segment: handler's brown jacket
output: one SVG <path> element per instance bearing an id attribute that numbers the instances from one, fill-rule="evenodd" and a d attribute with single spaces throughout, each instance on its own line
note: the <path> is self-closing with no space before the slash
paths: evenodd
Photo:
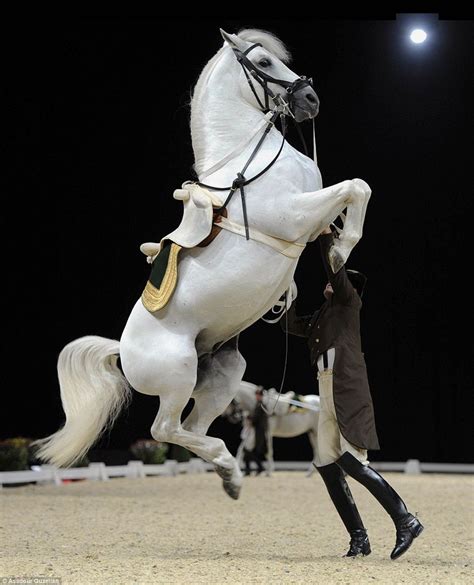
<path id="1" fill-rule="evenodd" d="M 317 371 L 317 360 L 319 355 L 331 348 L 335 348 L 335 361 L 333 371 L 333 390 L 335 407 L 338 423 L 342 434 L 349 442 L 358 447 L 371 450 L 380 449 L 375 426 L 373 406 L 370 392 L 364 355 L 361 350 L 360 327 L 360 310 L 362 306 L 361 299 L 347 277 L 345 266 L 335 275 L 329 265 L 328 253 L 333 243 L 333 234 L 324 234 L 319 236 L 323 263 L 334 293 L 313 315 L 297 316 L 293 305 L 288 314 L 288 332 L 308 339 L 311 363 L 316 375 Z M 283 318 L 280 322 L 285 327 Z"/>

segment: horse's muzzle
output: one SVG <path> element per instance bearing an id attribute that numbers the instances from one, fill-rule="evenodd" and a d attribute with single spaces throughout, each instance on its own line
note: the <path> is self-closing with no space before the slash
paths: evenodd
<path id="1" fill-rule="evenodd" d="M 307 119 L 312 119 L 318 115 L 320 102 L 316 93 L 312 87 L 308 85 L 291 94 L 290 103 L 291 108 L 295 117 L 296 122 L 301 122 Z"/>

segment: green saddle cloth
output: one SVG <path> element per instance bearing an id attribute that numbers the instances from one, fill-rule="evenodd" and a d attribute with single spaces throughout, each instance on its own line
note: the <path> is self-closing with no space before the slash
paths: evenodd
<path id="1" fill-rule="evenodd" d="M 177 282 L 178 272 L 178 256 L 182 247 L 168 240 L 163 247 L 153 262 L 150 276 L 141 297 L 143 304 L 148 311 L 153 312 L 157 311 L 165 306 L 173 294 Z"/>

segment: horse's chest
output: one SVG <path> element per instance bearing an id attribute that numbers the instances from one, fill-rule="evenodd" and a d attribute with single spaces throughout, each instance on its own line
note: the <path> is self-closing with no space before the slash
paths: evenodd
<path id="1" fill-rule="evenodd" d="M 314 163 L 308 159 L 304 159 L 298 158 L 293 167 L 292 172 L 295 177 L 295 183 L 301 192 L 309 192 L 318 190 L 322 188 L 322 178 L 318 167 L 314 165 Z"/>

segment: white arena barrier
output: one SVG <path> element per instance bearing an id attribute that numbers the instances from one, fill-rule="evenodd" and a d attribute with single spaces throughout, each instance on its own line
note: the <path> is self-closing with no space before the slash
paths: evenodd
<path id="1" fill-rule="evenodd" d="M 103 463 L 90 463 L 88 467 L 58 468 L 53 465 L 47 465 L 35 466 L 30 470 L 0 472 L 0 488 L 4 485 L 9 484 L 34 482 L 39 484 L 50 483 L 61 486 L 62 480 L 69 480 L 84 479 L 106 481 L 115 477 L 142 478 L 149 476 L 174 476 L 180 473 L 202 473 L 207 471 L 203 461 L 199 459 L 191 459 L 187 462 L 178 462 L 174 460 L 168 460 L 158 465 L 146 465 L 141 461 L 129 461 L 127 465 L 115 466 L 107 466 Z"/>
<path id="2" fill-rule="evenodd" d="M 201 473 L 214 470 L 214 466 L 198 458 L 193 458 L 186 462 L 178 462 L 174 460 L 167 460 L 163 464 L 147 465 L 140 461 L 129 461 L 127 465 L 113 466 L 107 466 L 102 462 L 90 463 L 88 467 L 70 468 L 58 468 L 52 465 L 33 466 L 31 470 L 13 471 L 0 471 L 0 489 L 6 484 L 30 483 L 62 485 L 62 480 L 86 479 L 98 481 L 107 481 L 113 477 L 143 478 L 150 476 L 174 476 L 184 473 Z M 416 459 L 410 459 L 405 462 L 374 462 L 370 464 L 375 470 L 402 472 L 409 474 L 430 473 L 461 473 L 474 474 L 474 464 L 432 463 L 423 463 Z M 309 462 L 303 461 L 275 461 L 275 471 L 307 471 Z"/>

